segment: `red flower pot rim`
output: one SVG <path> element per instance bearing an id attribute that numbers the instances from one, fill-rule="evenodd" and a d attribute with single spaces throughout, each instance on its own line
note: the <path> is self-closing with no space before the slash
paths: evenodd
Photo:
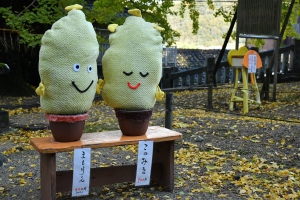
<path id="1" fill-rule="evenodd" d="M 64 122 L 73 123 L 79 121 L 83 121 L 87 119 L 88 115 L 88 113 L 83 113 L 85 114 L 68 115 L 62 115 L 50 114 L 46 114 L 46 118 L 50 121 L 55 122 Z"/>

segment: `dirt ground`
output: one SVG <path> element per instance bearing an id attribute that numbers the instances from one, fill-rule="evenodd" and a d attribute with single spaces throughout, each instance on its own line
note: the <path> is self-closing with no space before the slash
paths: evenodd
<path id="1" fill-rule="evenodd" d="M 225 85 L 213 90 L 213 109 L 207 109 L 207 90 L 201 90 L 178 92 L 174 93 L 173 124 L 172 129 L 183 134 L 183 140 L 175 142 L 175 190 L 171 192 L 164 192 L 157 186 L 136 189 L 131 183 L 120 185 L 114 185 L 103 188 L 93 189 L 90 196 L 82 199 L 96 199 L 100 197 L 104 199 L 247 199 L 296 199 L 300 198 L 300 167 L 300 102 L 299 83 L 278 84 L 277 102 L 262 100 L 262 106 L 249 105 L 249 113 L 243 114 L 243 104 L 237 104 L 233 111 L 229 111 L 229 102 L 232 89 L 232 85 Z M 0 107 L 10 113 L 10 129 L 3 132 L 1 137 L 8 137 L 6 132 L 15 132 L 21 129 L 25 131 L 35 131 L 47 129 L 47 124 L 44 118 L 44 114 L 39 107 L 39 97 L 0 97 Z M 101 97 L 97 96 L 89 113 L 89 117 L 86 125 L 85 132 L 90 132 L 119 129 L 112 109 L 104 104 Z M 8 152 L 13 146 L 23 150 L 7 154 L 6 157 L 10 160 L 15 160 L 24 155 L 28 152 L 28 157 L 38 155 L 32 150 L 26 150 L 29 144 L 14 144 L 0 140 L 2 144 L 1 152 Z M 164 126 L 165 102 L 156 102 L 150 125 Z M 0 182 L 0 187 L 4 188 L 2 192 L 3 199 L 11 199 L 15 187 Z M 134 157 L 130 149 L 121 150 L 119 158 L 124 161 L 127 155 Z M 64 193 L 57 197 L 63 199 L 70 199 L 70 193 Z M 11 162 L 7 162 L 6 167 L 12 166 Z M 36 168 L 36 178 L 40 174 Z M 30 190 L 30 186 L 25 186 L 26 190 Z M 33 198 L 39 195 L 37 190 Z"/>

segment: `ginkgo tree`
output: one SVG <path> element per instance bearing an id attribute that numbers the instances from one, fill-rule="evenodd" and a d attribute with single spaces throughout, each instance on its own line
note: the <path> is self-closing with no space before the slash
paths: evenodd
<path id="1" fill-rule="evenodd" d="M 164 41 L 169 45 L 174 44 L 175 42 L 174 38 L 181 36 L 177 31 L 172 29 L 167 18 L 168 15 L 180 15 L 183 19 L 185 10 L 189 9 L 189 16 L 193 22 L 193 28 L 192 32 L 196 34 L 199 28 L 199 12 L 196 6 L 196 0 L 185 0 L 181 1 L 181 7 L 180 11 L 176 12 L 171 9 L 174 5 L 173 0 L 166 0 L 162 1 L 152 0 L 142 0 L 138 1 L 130 0 L 96 0 L 86 1 L 82 0 L 78 1 L 70 0 L 28 0 L 16 3 L 12 1 L 7 0 L 0 3 L 0 13 L 3 19 L 0 20 L 0 27 L 1 30 L 9 31 L 18 33 L 20 37 L 19 42 L 29 47 L 33 47 L 39 45 L 43 33 L 40 29 L 44 29 L 66 14 L 64 7 L 71 4 L 78 3 L 84 5 L 84 11 L 89 21 L 104 24 L 116 23 L 120 24 L 124 22 L 125 18 L 122 14 L 125 8 L 131 9 L 136 8 L 141 9 L 144 20 L 155 23 L 166 29 L 163 34 Z M 1 23 L 4 18 L 4 24 Z"/>
<path id="2" fill-rule="evenodd" d="M 20 2 L 16 2 L 12 0 L 4 0 L 0 5 L 0 13 L 3 19 L 0 19 L 0 29 L 9 29 L 18 33 L 20 37 L 20 43 L 32 47 L 39 45 L 42 34 L 41 29 L 46 26 L 47 28 L 66 13 L 63 8 L 67 5 L 77 3 L 84 4 L 84 11 L 89 21 L 101 24 L 108 24 L 113 23 L 122 24 L 127 16 L 122 14 L 125 9 L 131 9 L 136 8 L 141 10 L 143 18 L 147 21 L 157 24 L 165 29 L 162 35 L 166 44 L 170 46 L 176 43 L 176 38 L 180 37 L 180 33 L 172 28 L 168 20 L 168 15 L 175 15 L 184 18 L 184 14 L 188 9 L 189 17 L 192 21 L 192 33 L 197 34 L 200 25 L 199 22 L 200 13 L 198 8 L 199 0 L 184 0 L 180 1 L 180 8 L 178 12 L 172 9 L 175 5 L 173 0 L 114 0 L 81 0 L 77 1 L 73 0 L 28 0 Z M 232 2 L 231 6 L 222 6 L 216 9 L 215 5 L 219 0 L 202 0 L 201 2 L 205 1 L 210 9 L 214 11 L 214 17 L 223 17 L 225 22 L 231 22 L 237 6 L 238 0 Z M 293 11 L 288 24 L 284 37 L 291 36 L 299 38 L 300 36 L 293 27 L 297 20 L 300 10 L 300 2 L 296 0 Z M 284 0 L 282 4 L 282 23 L 292 0 Z M 235 39 L 235 32 L 231 35 Z M 4 18 L 4 24 L 1 23 Z M 227 0 L 222 1 L 226 2 Z"/>
<path id="3" fill-rule="evenodd" d="M 193 22 L 193 26 L 192 33 L 196 34 L 199 28 L 199 17 L 200 13 L 196 6 L 197 2 L 194 0 L 182 0 L 180 5 L 180 9 L 178 12 L 171 9 L 174 7 L 174 1 L 172 0 L 156 1 L 158 0 L 142 0 L 138 1 L 128 0 L 95 0 L 93 8 L 89 16 L 91 20 L 96 21 L 101 24 L 106 24 L 113 23 L 122 24 L 127 16 L 122 15 L 118 15 L 118 13 L 123 13 L 124 9 L 131 9 L 136 8 L 140 10 L 144 19 L 149 22 L 156 23 L 165 29 L 165 30 L 162 34 L 164 41 L 167 45 L 175 44 L 175 38 L 181 36 L 177 30 L 172 29 L 168 20 L 168 15 L 180 15 L 183 19 L 186 8 L 189 10 L 189 16 Z"/>
<path id="4" fill-rule="evenodd" d="M 33 85 L 38 84 L 37 74 L 33 75 L 37 68 L 37 58 L 32 58 L 32 54 L 39 55 L 28 50 L 37 47 L 33 52 L 38 52 L 38 50 L 43 33 L 58 19 L 66 15 L 65 6 L 76 3 L 84 5 L 84 11 L 88 20 L 95 24 L 107 25 L 111 23 L 123 24 L 126 17 L 124 14 L 124 9 L 129 9 L 136 8 L 141 10 L 143 18 L 148 22 L 155 23 L 166 30 L 162 33 L 164 43 L 169 46 L 176 45 L 176 40 L 181 34 L 171 26 L 168 20 L 169 15 L 184 17 L 187 11 L 188 15 L 192 22 L 192 33 L 196 35 L 201 25 L 199 22 L 200 14 L 198 7 L 198 0 L 184 0 L 180 1 L 180 9 L 175 11 L 175 1 L 171 0 L 75 0 L 25 0 L 21 1 L 13 0 L 0 0 L 0 30 L 1 34 L 0 39 L 3 44 L 0 48 L 0 59 L 4 62 L 8 63 L 11 68 L 11 74 L 0 78 L 0 90 L 7 88 L 11 91 L 20 89 L 16 94 L 21 95 L 25 90 L 20 88 L 27 84 L 23 81 L 24 74 L 27 74 L 26 81 Z M 216 17 L 223 17 L 225 22 L 231 22 L 237 6 L 238 1 L 234 1 L 228 6 L 216 9 L 215 4 L 221 0 L 200 0 L 206 2 L 210 9 L 214 11 Z M 300 38 L 299 34 L 294 30 L 293 25 L 297 22 L 297 18 L 299 14 L 300 2 L 296 0 L 292 14 L 284 36 L 287 35 Z M 282 22 L 292 1 L 292 0 L 284 0 L 282 7 Z M 231 36 L 235 38 L 235 32 Z M 107 42 L 100 39 L 99 42 Z"/>
<path id="5" fill-rule="evenodd" d="M 127 16 L 117 14 L 123 12 L 125 7 L 126 9 L 139 8 L 142 12 L 143 18 L 147 21 L 155 23 L 166 29 L 162 34 L 164 41 L 168 46 L 176 44 L 176 38 L 180 37 L 180 33 L 172 28 L 168 20 L 168 15 L 177 15 L 183 18 L 186 10 L 188 10 L 190 19 L 192 20 L 192 33 L 197 34 L 200 25 L 199 22 L 200 13 L 198 9 L 198 3 L 205 1 L 193 0 L 184 0 L 180 1 L 180 8 L 178 12 L 171 8 L 175 5 L 173 0 L 166 0 L 162 1 L 152 0 L 142 0 L 138 1 L 130 0 L 96 0 L 89 16 L 90 20 L 95 21 L 101 24 L 106 24 L 113 23 L 122 24 Z M 217 0 L 205 0 L 208 6 L 214 13 L 214 17 L 222 17 L 224 21 L 230 23 L 232 20 L 238 5 L 238 0 L 232 2 L 231 6 L 223 6 L 216 8 L 215 4 L 223 1 Z M 300 13 L 300 1 L 295 1 L 292 14 L 290 15 L 286 30 L 284 33 L 283 38 L 284 39 L 288 36 L 298 38 L 300 38 L 300 34 L 295 30 L 294 26 L 297 22 L 298 17 Z M 282 26 L 292 1 L 293 0 L 285 0 L 282 2 L 281 25 Z M 260 47 L 264 44 L 264 40 L 260 39 L 252 40 L 252 42 Z M 234 30 L 231 36 L 234 40 L 236 37 L 236 33 Z M 224 33 L 223 37 L 225 37 L 227 33 Z M 228 2 L 227 0 L 223 0 L 224 2 Z"/>

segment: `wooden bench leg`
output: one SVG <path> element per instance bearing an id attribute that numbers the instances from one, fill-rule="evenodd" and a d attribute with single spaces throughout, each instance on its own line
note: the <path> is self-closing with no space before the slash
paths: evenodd
<path id="1" fill-rule="evenodd" d="M 40 199 L 43 200 L 55 200 L 56 198 L 56 157 L 55 153 L 52 153 L 48 154 L 40 154 L 41 157 L 40 162 L 41 183 L 41 194 Z"/>
<path id="2" fill-rule="evenodd" d="M 153 181 L 163 187 L 164 190 L 169 191 L 174 190 L 174 141 L 168 141 L 164 142 L 158 142 L 154 143 L 153 156 L 153 164 L 160 164 L 161 168 L 160 170 L 155 170 L 158 172 L 152 174 L 151 177 Z M 40 162 L 41 184 L 41 195 L 40 200 L 56 200 L 56 185 L 57 187 L 56 180 L 56 153 L 50 153 L 48 154 L 40 154 L 41 158 Z M 70 172 L 70 181 L 72 177 Z"/>
<path id="3" fill-rule="evenodd" d="M 154 143 L 153 154 L 153 163 L 161 163 L 161 170 L 160 177 L 153 177 L 153 180 L 161 186 L 162 186 L 164 190 L 168 191 L 172 191 L 174 188 L 174 141 L 168 141 L 166 142 L 158 142 Z"/>

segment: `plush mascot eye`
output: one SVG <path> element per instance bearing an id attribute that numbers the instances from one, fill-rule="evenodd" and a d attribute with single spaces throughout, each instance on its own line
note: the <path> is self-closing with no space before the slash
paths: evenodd
<path id="1" fill-rule="evenodd" d="M 146 74 L 143 74 L 141 71 L 139 74 L 143 77 L 145 77 L 149 75 L 148 71 Z"/>
<path id="2" fill-rule="evenodd" d="M 77 72 L 80 70 L 80 65 L 76 63 L 75 65 L 74 63 L 73 70 Z"/>
<path id="3" fill-rule="evenodd" d="M 89 73 L 92 72 L 92 66 L 90 64 L 87 69 Z"/>
<path id="4" fill-rule="evenodd" d="M 134 73 L 132 71 L 128 73 L 124 71 L 123 72 L 126 76 L 130 76 L 130 75 Z"/>

